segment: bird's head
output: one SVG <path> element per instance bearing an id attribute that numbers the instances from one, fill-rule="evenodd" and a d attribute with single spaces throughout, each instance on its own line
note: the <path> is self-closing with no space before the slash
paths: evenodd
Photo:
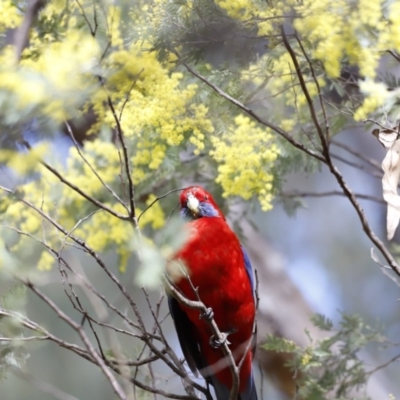
<path id="1" fill-rule="evenodd" d="M 186 189 L 181 193 L 180 198 L 181 214 L 185 220 L 192 220 L 204 217 L 219 217 L 225 219 L 221 211 L 210 194 L 203 188 L 199 186 L 193 186 Z"/>

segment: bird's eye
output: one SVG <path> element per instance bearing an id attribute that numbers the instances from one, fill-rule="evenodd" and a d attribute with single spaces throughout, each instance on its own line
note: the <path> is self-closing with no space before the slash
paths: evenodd
<path id="1" fill-rule="evenodd" d="M 208 200 L 208 195 L 205 195 L 204 200 Z"/>

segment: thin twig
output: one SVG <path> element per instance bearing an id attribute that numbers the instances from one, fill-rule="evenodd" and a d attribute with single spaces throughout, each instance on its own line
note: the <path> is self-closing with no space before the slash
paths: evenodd
<path id="1" fill-rule="evenodd" d="M 75 344 L 67 342 L 63 340 L 52 334 L 43 327 L 19 313 L 12 311 L 0 308 L 0 317 L 7 317 L 11 318 L 19 323 L 26 328 L 41 334 L 42 336 L 36 336 L 39 341 L 41 337 L 45 337 L 49 340 L 57 344 L 61 347 L 71 351 L 84 358 L 89 361 L 93 362 L 93 360 L 89 353 L 83 348 Z M 9 338 L 12 340 L 16 340 L 16 338 Z"/>
<path id="2" fill-rule="evenodd" d="M 106 94 L 107 98 L 107 102 L 114 119 L 116 126 L 118 138 L 121 144 L 123 152 L 123 156 L 125 168 L 125 172 L 128 180 L 129 200 L 130 208 L 130 212 L 129 217 L 133 222 L 136 229 L 138 230 L 138 225 L 136 216 L 135 212 L 134 189 L 131 173 L 130 161 L 129 160 L 128 152 L 121 124 L 117 114 L 111 98 L 105 85 L 104 79 L 100 76 L 98 76 L 101 85 Z"/>
<path id="3" fill-rule="evenodd" d="M 371 375 L 376 372 L 380 370 L 385 368 L 394 362 L 400 360 L 400 354 L 397 354 L 397 355 L 393 357 L 383 364 L 378 366 L 371 370 L 365 373 L 368 375 Z"/>
<path id="4" fill-rule="evenodd" d="M 122 400 L 127 400 L 127 397 L 119 383 L 107 367 L 106 363 L 100 356 L 95 349 L 87 336 L 81 325 L 72 320 L 73 319 L 66 314 L 46 295 L 37 288 L 32 282 L 28 281 L 18 278 L 18 280 L 28 287 L 33 292 L 57 314 L 57 316 L 65 322 L 78 333 L 82 341 L 85 345 L 88 351 L 110 383 L 114 391 L 118 397 Z"/>
<path id="5" fill-rule="evenodd" d="M 329 144 L 325 135 L 319 122 L 313 102 L 309 92 L 306 85 L 304 77 L 297 59 L 296 55 L 287 38 L 283 24 L 281 28 L 282 37 L 284 45 L 288 52 L 292 60 L 302 90 L 307 102 L 309 109 L 311 117 L 321 142 L 322 148 L 323 158 L 323 162 L 326 163 L 327 159 L 330 157 L 329 152 Z M 327 119 L 326 121 L 326 125 L 329 126 Z M 317 88 L 318 90 L 319 86 L 318 84 Z"/>
<path id="6" fill-rule="evenodd" d="M 132 83 L 130 88 L 127 93 L 123 105 L 122 103 L 121 109 L 119 115 L 119 121 L 121 122 L 122 117 L 124 109 L 126 105 L 129 100 L 131 92 L 133 89 L 133 88 L 137 82 L 137 81 L 144 70 L 144 68 L 142 68 L 136 76 Z"/>
<path id="7" fill-rule="evenodd" d="M 336 196 L 341 196 L 346 197 L 343 191 L 335 190 L 324 192 L 312 192 L 296 191 L 292 191 L 284 192 L 280 193 L 279 197 L 290 198 L 300 198 L 309 197 L 314 198 Z M 376 196 L 354 193 L 355 196 L 360 199 L 369 200 L 381 204 L 387 204 L 382 198 L 374 197 Z"/>
<path id="8" fill-rule="evenodd" d="M 324 158 L 319 154 L 308 148 L 301 143 L 296 141 L 292 136 L 278 126 L 271 123 L 261 117 L 252 110 L 225 92 L 220 88 L 212 83 L 206 78 L 196 71 L 190 66 L 180 58 L 179 54 L 175 51 L 173 51 L 177 56 L 180 62 L 191 74 L 195 76 L 202 81 L 211 88 L 218 94 L 239 108 L 258 122 L 263 125 L 271 129 L 286 140 L 295 147 L 309 155 L 314 158 L 320 161 L 324 162 Z"/>
<path id="9" fill-rule="evenodd" d="M 338 155 L 334 153 L 331 153 L 331 158 L 339 161 L 347 165 L 367 174 L 375 178 L 381 179 L 383 174 L 382 173 L 370 171 L 366 166 L 350 161 L 345 158 Z"/>
<path id="10" fill-rule="evenodd" d="M 354 149 L 347 145 L 338 141 L 332 139 L 331 143 L 336 146 L 341 148 L 356 157 L 365 162 L 376 170 L 381 171 L 381 167 L 380 163 L 373 159 L 369 158 L 365 156 L 361 153 L 354 150 Z"/>
<path id="11" fill-rule="evenodd" d="M 130 216 L 121 214 L 116 212 L 111 208 L 99 201 L 82 190 L 77 186 L 68 180 L 58 171 L 43 160 L 39 160 L 40 164 L 41 164 L 54 175 L 63 183 L 78 193 L 87 200 L 98 207 L 106 211 L 116 217 L 122 220 L 130 220 Z M 28 150 L 31 150 L 31 145 L 25 140 L 21 143 L 23 143 Z"/>
<path id="12" fill-rule="evenodd" d="M 12 368 L 12 373 L 19 378 L 27 382 L 32 386 L 35 387 L 44 393 L 50 394 L 52 398 L 59 400 L 79 400 L 76 397 L 66 393 L 57 387 L 36 377 L 35 377 L 28 373 L 20 369 Z"/>
<path id="13" fill-rule="evenodd" d="M 323 116 L 325 123 L 325 135 L 322 137 L 325 142 L 325 146 L 329 147 L 330 137 L 329 139 L 330 134 L 330 130 L 329 121 L 325 107 L 324 100 L 322 94 L 320 85 L 314 69 L 314 66 L 309 57 L 299 37 L 296 32 L 295 37 L 304 56 L 309 66 L 313 80 L 316 86 L 319 100 Z M 302 73 L 301 76 L 304 78 Z M 306 85 L 305 83 L 304 81 L 304 85 Z"/>
<path id="14" fill-rule="evenodd" d="M 78 153 L 82 159 L 89 167 L 93 173 L 98 179 L 101 183 L 110 193 L 129 213 L 129 209 L 125 203 L 118 195 L 101 177 L 91 164 L 86 158 L 82 152 L 79 145 L 76 140 L 71 128 L 70 124 L 66 121 L 65 120 L 65 124 L 67 128 L 68 133 L 70 137 L 73 142 Z"/>
<path id="15" fill-rule="evenodd" d="M 181 191 L 187 188 L 185 187 L 183 188 L 181 188 L 173 189 L 160 196 L 156 197 L 140 214 L 137 219 L 139 223 L 139 221 L 143 214 L 149 209 L 157 202 L 162 199 L 166 197 L 170 194 L 174 192 Z"/>

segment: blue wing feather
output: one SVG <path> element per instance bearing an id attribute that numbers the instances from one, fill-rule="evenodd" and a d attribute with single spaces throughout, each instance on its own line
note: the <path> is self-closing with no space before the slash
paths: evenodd
<path id="1" fill-rule="evenodd" d="M 250 281 L 252 290 L 254 295 L 255 295 L 255 284 L 254 271 L 250 261 L 250 259 L 245 248 L 241 245 L 242 250 L 244 258 L 245 266 L 248 277 Z"/>

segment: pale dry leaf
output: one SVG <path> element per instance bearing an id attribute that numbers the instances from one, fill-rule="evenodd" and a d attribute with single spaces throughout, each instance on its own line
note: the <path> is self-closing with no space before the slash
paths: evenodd
<path id="1" fill-rule="evenodd" d="M 400 177 L 400 140 L 398 140 L 398 132 L 391 129 L 379 130 L 381 131 L 374 130 L 373 134 L 377 137 L 379 141 L 383 144 L 387 151 L 386 155 L 382 162 L 382 168 L 384 172 L 382 180 L 383 196 L 388 205 L 387 212 L 387 236 L 388 240 L 392 240 L 400 220 L 400 196 L 398 195 L 397 188 Z"/>
<path id="2" fill-rule="evenodd" d="M 398 132 L 394 130 L 390 129 L 378 130 L 380 129 L 374 129 L 372 133 L 382 144 L 387 150 L 391 148 L 398 137 Z"/>

